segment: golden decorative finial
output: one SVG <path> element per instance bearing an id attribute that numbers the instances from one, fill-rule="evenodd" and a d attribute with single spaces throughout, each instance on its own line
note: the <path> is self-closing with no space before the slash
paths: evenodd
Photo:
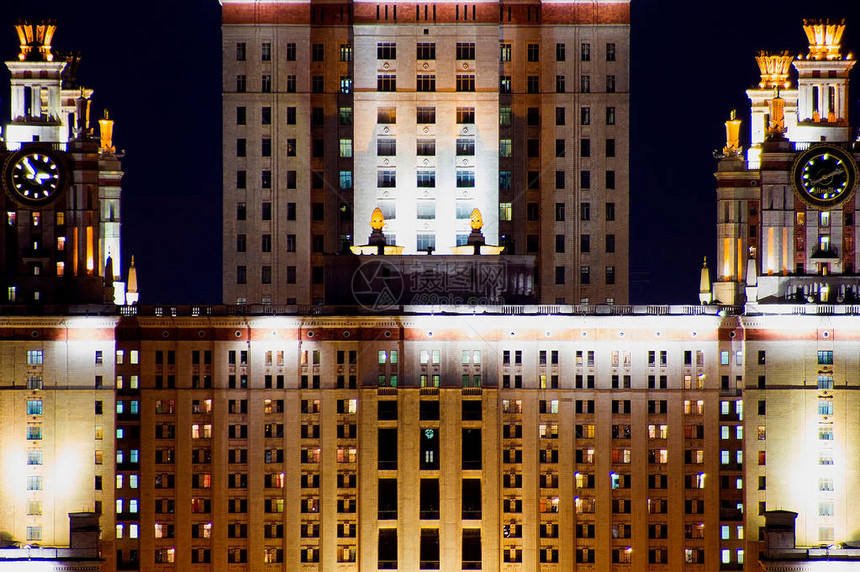
<path id="1" fill-rule="evenodd" d="M 482 216 L 478 208 L 474 208 L 470 216 L 470 223 L 472 230 L 478 231 L 482 229 L 483 225 Z"/>
<path id="2" fill-rule="evenodd" d="M 841 38 L 845 28 L 845 20 L 831 22 L 828 20 L 810 20 L 804 19 L 803 24 L 804 30 L 809 41 L 809 59 L 820 60 L 824 59 L 831 60 L 840 59 L 841 55 L 840 50 Z"/>
<path id="3" fill-rule="evenodd" d="M 782 136 L 786 131 L 784 123 L 784 113 L 785 101 L 779 97 L 779 90 L 777 87 L 774 98 L 768 101 L 770 116 L 769 123 L 767 131 L 769 135 L 775 136 L 778 138 Z"/>
<path id="4" fill-rule="evenodd" d="M 373 211 L 371 216 L 370 225 L 373 230 L 382 230 L 384 223 L 384 217 L 381 209 L 377 207 Z"/>
<path id="5" fill-rule="evenodd" d="M 786 88 L 790 86 L 789 75 L 794 56 L 787 51 L 771 53 L 762 51 L 755 58 L 760 70 L 761 80 L 758 86 L 763 89 L 779 87 Z"/>
<path id="6" fill-rule="evenodd" d="M 56 29 L 56 24 L 54 20 L 49 20 L 34 24 L 25 20 L 19 20 L 15 27 L 19 38 L 20 48 L 20 52 L 18 56 L 20 61 L 53 61 L 53 55 L 51 51 L 51 45 L 52 37 Z"/>
<path id="7" fill-rule="evenodd" d="M 100 127 L 100 149 L 104 152 L 114 153 L 116 148 L 112 146 L 112 133 L 114 121 L 109 118 L 108 110 L 104 109 L 104 119 L 100 119 L 98 122 Z"/>
<path id="8" fill-rule="evenodd" d="M 736 119 L 736 111 L 732 110 L 730 114 L 730 119 L 725 122 L 726 130 L 726 145 L 723 150 L 723 154 L 726 156 L 738 155 L 740 153 L 739 138 L 739 134 L 741 122 L 739 119 Z"/>

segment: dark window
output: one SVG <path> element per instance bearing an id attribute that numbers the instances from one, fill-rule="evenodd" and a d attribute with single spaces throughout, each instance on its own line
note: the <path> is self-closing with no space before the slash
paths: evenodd
<path id="1" fill-rule="evenodd" d="M 246 139 L 241 138 L 236 140 L 236 157 L 246 157 Z"/>
<path id="2" fill-rule="evenodd" d="M 296 203 L 287 203 L 287 220 L 296 220 Z"/>
<path id="3" fill-rule="evenodd" d="M 377 441 L 378 449 L 378 470 L 397 470 L 397 441 L 397 429 L 378 429 L 378 437 Z"/>
<path id="4" fill-rule="evenodd" d="M 462 481 L 462 519 L 481 519 L 482 515 L 481 504 L 482 500 L 481 489 L 481 479 L 465 478 Z"/>
<path id="5" fill-rule="evenodd" d="M 607 234 L 605 238 L 605 251 L 608 253 L 615 253 L 615 234 Z"/>
<path id="6" fill-rule="evenodd" d="M 539 216 L 539 203 L 527 203 L 527 220 L 532 221 L 538 221 L 540 217 Z"/>
<path id="7" fill-rule="evenodd" d="M 286 48 L 286 61 L 296 61 L 296 43 L 287 43 Z"/>
<path id="8" fill-rule="evenodd" d="M 468 528 L 462 530 L 462 565 L 463 569 L 480 569 L 482 563 L 481 540 L 481 528 Z"/>
<path id="9" fill-rule="evenodd" d="M 565 253 L 565 234 L 555 234 L 555 253 Z"/>
<path id="10" fill-rule="evenodd" d="M 564 43 L 556 43 L 556 60 L 560 62 L 561 61 L 565 61 L 566 51 Z"/>
<path id="11" fill-rule="evenodd" d="M 533 44 L 531 43 L 527 45 L 527 61 L 532 62 L 539 62 L 539 44 Z"/>
<path id="12" fill-rule="evenodd" d="M 565 157 L 565 139 L 556 139 L 556 146 L 555 157 Z"/>
<path id="13" fill-rule="evenodd" d="M 560 222 L 565 221 L 565 203 L 556 203 L 555 208 L 555 215 L 556 221 Z"/>
<path id="14" fill-rule="evenodd" d="M 320 62 L 324 61 L 324 44 L 312 44 L 312 61 L 316 62 Z"/>
<path id="15" fill-rule="evenodd" d="M 590 189 L 591 186 L 590 181 L 590 171 L 586 170 L 582 170 L 580 173 L 580 189 Z"/>
<path id="16" fill-rule="evenodd" d="M 565 125 L 565 121 L 566 119 L 565 115 L 566 108 L 562 107 L 556 107 L 556 125 Z"/>
<path id="17" fill-rule="evenodd" d="M 609 170 L 606 173 L 606 178 L 605 185 L 606 189 L 615 189 L 615 185 L 616 181 L 615 176 L 615 171 Z"/>
<path id="18" fill-rule="evenodd" d="M 565 266 L 556 266 L 555 269 L 555 284 L 560 285 L 565 284 Z"/>
<path id="19" fill-rule="evenodd" d="M 531 108 L 527 108 L 527 124 L 530 126 L 540 126 L 540 113 L 539 108 L 535 108 L 529 107 Z"/>
<path id="20" fill-rule="evenodd" d="M 481 428 L 474 428 L 472 429 L 462 429 L 462 469 L 467 470 L 480 470 L 482 467 L 482 453 Z"/>
<path id="21" fill-rule="evenodd" d="M 580 237 L 580 252 L 585 253 L 590 252 L 590 235 L 586 234 L 582 234 Z"/>
<path id="22" fill-rule="evenodd" d="M 261 220 L 271 220 L 271 202 L 263 202 L 261 209 Z"/>
<path id="23" fill-rule="evenodd" d="M 615 204 L 613 203 L 606 203 L 606 220 L 609 221 L 614 221 L 615 219 Z"/>
<path id="24" fill-rule="evenodd" d="M 236 108 L 236 125 L 246 125 L 246 115 L 247 117 L 246 107 L 242 106 Z"/>
<path id="25" fill-rule="evenodd" d="M 433 528 L 421 528 L 419 556 L 419 567 L 422 569 L 439 569 L 440 562 L 439 533 L 439 529 Z"/>
<path id="26" fill-rule="evenodd" d="M 580 221 L 586 221 L 590 220 L 590 203 L 580 203 Z"/>
<path id="27" fill-rule="evenodd" d="M 378 547 L 378 569 L 397 569 L 397 528 L 383 528 L 379 530 Z"/>
<path id="28" fill-rule="evenodd" d="M 397 480 L 394 478 L 380 478 L 378 481 L 378 494 L 377 498 L 378 510 L 378 520 L 385 520 L 396 519 L 398 506 L 397 501 Z"/>
<path id="29" fill-rule="evenodd" d="M 615 139 L 607 139 L 605 146 L 605 153 L 606 157 L 616 157 L 616 150 Z"/>
<path id="30" fill-rule="evenodd" d="M 584 138 L 580 140 L 580 157 L 591 157 L 590 143 L 590 139 Z"/>
<path id="31" fill-rule="evenodd" d="M 419 518 L 424 519 L 438 519 L 440 507 L 439 486 L 439 479 L 420 479 L 420 485 Z"/>

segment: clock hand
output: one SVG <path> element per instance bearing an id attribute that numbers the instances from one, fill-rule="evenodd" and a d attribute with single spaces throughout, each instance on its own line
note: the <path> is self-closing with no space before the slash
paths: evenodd
<path id="1" fill-rule="evenodd" d="M 841 165 L 833 170 L 821 176 L 814 180 L 810 183 L 813 187 L 817 185 L 824 180 L 830 178 L 845 171 Z"/>
<path id="2" fill-rule="evenodd" d="M 26 158 L 22 163 L 30 173 L 27 176 L 28 179 L 33 179 L 37 173 L 31 163 L 29 158 Z"/>

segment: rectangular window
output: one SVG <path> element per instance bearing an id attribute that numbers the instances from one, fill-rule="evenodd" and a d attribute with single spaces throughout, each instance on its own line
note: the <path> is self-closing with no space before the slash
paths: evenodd
<path id="1" fill-rule="evenodd" d="M 416 55 L 416 59 L 421 60 L 435 60 L 436 56 L 435 43 L 418 42 L 417 46 Z"/>
<path id="2" fill-rule="evenodd" d="M 581 56 L 580 60 L 584 62 L 590 61 L 591 57 L 591 48 L 590 43 L 581 43 Z"/>
<path id="3" fill-rule="evenodd" d="M 435 139 L 417 139 L 416 144 L 416 154 L 419 156 L 435 156 L 436 152 L 436 143 Z"/>
<path id="4" fill-rule="evenodd" d="M 340 44 L 340 62 L 351 62 L 353 58 L 353 50 L 351 44 Z"/>
<path id="5" fill-rule="evenodd" d="M 531 43 L 527 45 L 527 62 L 538 62 L 540 58 L 539 57 L 540 52 L 539 49 L 539 44 Z"/>
<path id="6" fill-rule="evenodd" d="M 396 85 L 396 75 L 392 74 L 377 74 L 377 91 L 384 92 L 394 92 L 397 90 Z"/>
<path id="7" fill-rule="evenodd" d="M 475 42 L 458 42 L 456 46 L 456 59 L 461 60 L 475 60 Z"/>
<path id="8" fill-rule="evenodd" d="M 606 93 L 614 93 L 616 90 L 616 75 L 606 75 Z"/>
<path id="9" fill-rule="evenodd" d="M 590 125 L 591 121 L 590 107 L 580 107 L 580 125 Z"/>
<path id="10" fill-rule="evenodd" d="M 565 60 L 566 51 L 564 43 L 556 43 L 556 61 L 560 62 Z"/>
<path id="11" fill-rule="evenodd" d="M 287 43 L 286 48 L 286 61 L 296 61 L 296 43 Z"/>
<path id="12" fill-rule="evenodd" d="M 474 171 L 461 170 L 457 170 L 456 175 L 456 186 L 459 188 L 470 188 L 475 186 L 475 176 Z"/>
<path id="13" fill-rule="evenodd" d="M 418 107 L 416 111 L 416 119 L 418 124 L 436 124 L 436 111 L 435 107 Z M 394 124 L 394 121 L 389 122 Z M 380 120 L 379 123 L 383 123 Z"/>
<path id="14" fill-rule="evenodd" d="M 396 123 L 396 108 L 377 108 L 377 124 L 392 124 Z"/>
<path id="15" fill-rule="evenodd" d="M 500 58 L 501 62 L 508 62 L 512 61 L 512 45 L 509 43 L 500 43 Z"/>
<path id="16" fill-rule="evenodd" d="M 457 124 L 475 124 L 475 111 L 474 107 L 458 107 L 456 113 L 456 120 Z"/>
<path id="17" fill-rule="evenodd" d="M 475 140 L 468 138 L 458 138 L 456 141 L 456 156 L 475 156 Z"/>
<path id="18" fill-rule="evenodd" d="M 456 81 L 456 91 L 461 92 L 475 92 L 475 74 L 457 74 Z"/>
<path id="19" fill-rule="evenodd" d="M 435 74 L 418 74 L 416 80 L 416 91 L 423 92 L 436 92 L 436 78 Z"/>
<path id="20" fill-rule="evenodd" d="M 377 173 L 377 186 L 381 188 L 392 188 L 396 186 L 396 170 L 379 170 Z"/>
<path id="21" fill-rule="evenodd" d="M 390 42 L 381 42 L 377 44 L 377 59 L 385 60 L 389 60 L 396 59 L 396 43 Z"/>
<path id="22" fill-rule="evenodd" d="M 606 43 L 606 61 L 616 61 L 616 43 Z"/>
<path id="23" fill-rule="evenodd" d="M 419 170 L 416 172 L 417 182 L 417 187 L 435 187 L 435 170 Z"/>

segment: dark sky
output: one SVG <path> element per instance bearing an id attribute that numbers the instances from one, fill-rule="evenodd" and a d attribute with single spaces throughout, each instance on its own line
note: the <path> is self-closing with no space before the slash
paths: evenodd
<path id="1" fill-rule="evenodd" d="M 25 6 L 0 12 L 0 56 L 4 61 L 15 58 L 18 50 L 13 24 L 17 18 L 57 18 L 59 25 L 53 44 L 59 50 L 84 52 L 79 75 L 82 84 L 95 90 L 92 107 L 93 120 L 107 107 L 115 121 L 114 144 L 128 153 L 123 162 L 123 233 L 124 267 L 133 253 L 138 267 L 142 303 L 220 303 L 221 210 L 220 7 L 217 0 L 151 0 L 146 2 L 31 0 Z M 715 257 L 715 200 L 713 151 L 724 146 L 724 122 L 732 108 L 746 121 L 749 103 L 743 91 L 757 83 L 759 74 L 753 57 L 758 49 L 803 51 L 807 44 L 801 26 L 803 18 L 844 17 L 848 26 L 842 44 L 860 54 L 860 1 L 811 2 L 770 0 L 694 2 L 687 0 L 632 0 L 631 121 L 631 298 L 634 303 L 695 303 L 702 256 Z M 0 70 L 0 122 L 8 122 L 8 70 Z M 851 114 L 857 123 L 860 84 L 854 83 Z M 748 124 L 742 126 L 742 145 L 748 138 Z"/>

